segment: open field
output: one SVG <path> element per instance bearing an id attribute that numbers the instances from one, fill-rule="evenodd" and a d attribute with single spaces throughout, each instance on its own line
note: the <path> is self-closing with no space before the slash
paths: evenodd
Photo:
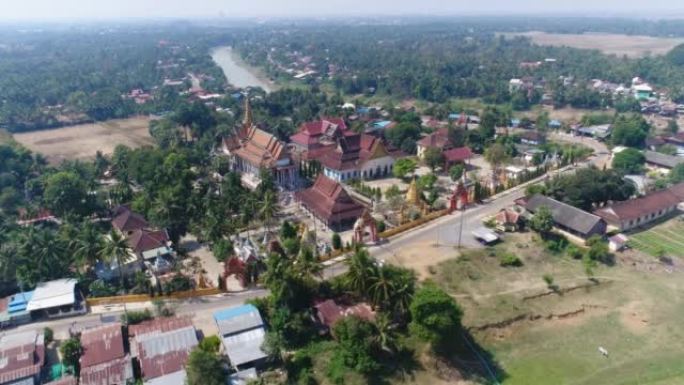
<path id="1" fill-rule="evenodd" d="M 607 54 L 612 54 L 620 56 L 625 55 L 629 57 L 642 57 L 648 54 L 657 55 L 661 55 L 668 52 L 677 45 L 684 43 L 684 38 L 665 38 L 645 36 L 634 36 L 617 34 L 597 33 L 573 34 L 567 34 L 549 33 L 537 31 L 531 31 L 523 33 L 504 33 L 503 35 L 507 37 L 520 36 L 529 37 L 534 43 L 539 45 L 564 46 L 585 49 L 595 49 Z"/>
<path id="2" fill-rule="evenodd" d="M 588 280 L 580 262 L 563 255 L 551 255 L 542 248 L 531 234 L 508 234 L 505 243 L 488 250 L 464 252 L 463 256 L 443 262 L 432 269 L 433 279 L 454 295 L 465 311 L 463 322 L 479 344 L 493 354 L 495 361 L 503 370 L 502 385 L 526 384 L 684 384 L 684 333 L 678 325 L 684 314 L 684 297 L 680 296 L 684 287 L 684 263 L 677 258 L 672 266 L 661 265 L 654 258 L 633 252 L 617 255 L 615 267 L 601 266 L 595 270 L 595 281 Z M 500 267 L 498 258 L 507 253 L 514 254 L 523 260 L 523 267 Z M 555 290 L 544 283 L 543 274 L 552 276 Z M 601 346 L 609 351 L 609 357 L 602 356 L 597 349 Z"/>
<path id="3" fill-rule="evenodd" d="M 630 246 L 645 253 L 655 256 L 662 254 L 672 257 L 684 258 L 684 222 L 680 219 L 672 219 L 652 227 L 647 230 L 629 235 L 630 242 Z"/>
<path id="4" fill-rule="evenodd" d="M 105 154 L 111 154 L 117 145 L 122 144 L 133 148 L 154 144 L 149 132 L 150 117 L 141 116 L 126 119 L 114 120 L 89 124 L 71 126 L 54 129 L 14 134 L 15 140 L 35 152 L 43 153 L 51 164 L 56 164 L 68 159 L 86 159 L 94 157 L 98 150 Z"/>

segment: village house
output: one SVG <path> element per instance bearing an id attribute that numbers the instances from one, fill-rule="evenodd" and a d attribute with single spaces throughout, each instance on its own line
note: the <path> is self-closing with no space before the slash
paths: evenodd
<path id="1" fill-rule="evenodd" d="M 300 127 L 298 132 L 289 138 L 295 152 L 300 153 L 311 152 L 323 147 L 335 145 L 337 136 L 348 131 L 348 127 L 342 118 L 326 118 L 316 121 L 303 123 Z"/>
<path id="2" fill-rule="evenodd" d="M 33 294 L 26 307 L 26 311 L 30 312 L 35 317 L 39 317 L 44 316 L 48 318 L 55 318 L 85 314 L 87 311 L 86 304 L 82 294 L 78 288 L 78 284 L 76 280 L 71 278 L 67 278 L 47 282 L 39 283 L 33 293 Z"/>
<path id="3" fill-rule="evenodd" d="M 584 211 L 580 209 L 548 197 L 539 194 L 533 196 L 526 202 L 524 206 L 526 210 L 533 214 L 537 212 L 539 208 L 545 206 L 550 210 L 556 227 L 561 230 L 580 238 L 586 240 L 594 235 L 604 236 L 606 229 L 606 223 L 601 217 Z"/>
<path id="4" fill-rule="evenodd" d="M 610 135 L 612 131 L 612 125 L 608 124 L 602 124 L 604 125 L 584 126 L 575 126 L 573 129 L 575 135 L 592 137 L 598 140 L 606 140 Z"/>
<path id="5" fill-rule="evenodd" d="M 184 385 L 186 376 L 185 367 L 189 354 L 199 343 L 196 330 L 189 317 L 162 318 L 146 321 L 138 325 L 129 326 L 129 334 L 133 337 L 137 353 L 136 357 L 139 363 L 142 377 L 146 385 Z"/>
<path id="6" fill-rule="evenodd" d="M 278 185 L 285 188 L 292 189 L 297 186 L 297 168 L 287 147 L 273 135 L 257 127 L 253 122 L 249 98 L 245 98 L 245 115 L 242 127 L 222 140 L 222 150 L 225 155 L 229 156 L 232 170 L 242 173 L 243 183 L 250 188 L 255 189 L 261 181 L 260 174 L 262 170 L 270 172 Z"/>
<path id="7" fill-rule="evenodd" d="M 441 128 L 427 135 L 421 139 L 416 143 L 417 147 L 417 155 L 420 159 L 424 159 L 425 152 L 429 149 L 438 149 L 442 151 L 446 151 L 451 149 L 454 147 L 448 135 L 448 128 Z"/>
<path id="8" fill-rule="evenodd" d="M 472 158 L 473 154 L 472 150 L 468 147 L 461 147 L 457 148 L 452 148 L 443 152 L 444 162 L 444 170 L 448 170 L 452 167 L 458 164 L 468 165 L 471 158 Z"/>
<path id="9" fill-rule="evenodd" d="M 237 370 L 244 369 L 259 364 L 268 356 L 262 349 L 265 338 L 265 326 L 262 318 L 257 308 L 250 304 L 234 307 L 215 312 L 213 316 L 219 331 L 219 335 L 222 341 L 225 352 L 229 359 L 231 366 Z"/>
<path id="10" fill-rule="evenodd" d="M 680 183 L 667 189 L 653 192 L 642 197 L 620 202 L 598 209 L 594 213 L 602 218 L 613 227 L 622 231 L 626 231 L 649 224 L 658 219 L 668 215 L 678 210 L 678 205 L 684 201 L 684 183 Z"/>
<path id="11" fill-rule="evenodd" d="M 338 321 L 350 316 L 354 316 L 370 322 L 374 322 L 376 314 L 368 303 L 348 304 L 342 304 L 332 299 L 326 299 L 328 300 L 318 302 L 314 306 L 316 313 L 316 319 L 323 328 L 325 332 L 330 332 Z"/>
<path id="12" fill-rule="evenodd" d="M 0 339 L 0 384 L 5 385 L 23 385 L 38 384 L 40 379 L 40 374 L 45 362 L 46 352 L 43 333 L 39 333 L 35 331 L 26 331 L 3 335 Z"/>
<path id="13" fill-rule="evenodd" d="M 81 334 L 80 339 L 83 352 L 79 360 L 80 372 L 80 384 L 85 385 L 116 384 L 125 384 L 133 379 L 133 369 L 130 355 L 125 352 L 122 330 L 122 325 L 118 322 L 85 330 Z"/>
<path id="14" fill-rule="evenodd" d="M 513 232 L 521 230 L 523 228 L 524 224 L 522 213 L 518 212 L 511 208 L 503 208 L 495 215 L 494 220 L 495 221 L 497 230 L 505 232 Z"/>
<path id="15" fill-rule="evenodd" d="M 675 167 L 680 164 L 684 163 L 684 158 L 680 157 L 663 154 L 658 152 L 650 151 L 645 151 L 644 153 L 646 166 L 650 169 L 656 171 L 663 173 L 667 173 Z"/>
<path id="16" fill-rule="evenodd" d="M 684 155 L 684 131 L 671 136 L 663 138 L 666 143 L 672 145 L 676 147 L 678 153 L 683 153 Z"/>
<path id="17" fill-rule="evenodd" d="M 355 134 L 338 137 L 336 146 L 330 149 L 317 158 L 323 167 L 324 175 L 336 181 L 341 182 L 357 179 L 373 179 L 385 177 L 391 174 L 395 160 L 402 152 L 395 150 L 389 150 L 383 139 L 366 134 Z"/>
<path id="18" fill-rule="evenodd" d="M 520 142 L 525 145 L 536 146 L 542 145 L 546 142 L 546 138 L 544 134 L 536 131 L 526 131 L 518 135 Z"/>
<path id="19" fill-rule="evenodd" d="M 365 206 L 351 198 L 349 194 L 340 183 L 323 175 L 319 175 L 312 187 L 295 193 L 295 198 L 299 203 L 301 207 L 327 226 L 338 231 L 352 226 L 365 210 Z"/>

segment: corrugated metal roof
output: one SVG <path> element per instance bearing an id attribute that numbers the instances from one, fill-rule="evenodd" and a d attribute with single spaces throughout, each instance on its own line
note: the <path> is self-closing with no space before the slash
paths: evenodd
<path id="1" fill-rule="evenodd" d="M 27 306 L 27 310 L 31 311 L 52 308 L 67 305 L 73 305 L 75 302 L 75 287 L 78 282 L 74 279 L 61 279 L 53 281 L 38 284 L 33 296 Z"/>
<path id="2" fill-rule="evenodd" d="M 262 326 L 263 324 L 263 320 L 258 312 L 250 312 L 228 319 L 217 321 L 217 325 L 221 336 L 231 335 L 232 334 Z"/>
<path id="3" fill-rule="evenodd" d="M 122 333 L 122 327 L 120 323 L 115 323 L 85 330 L 81 335 L 81 344 L 83 348 L 83 354 L 80 359 L 80 364 L 82 368 L 88 367 L 117 359 L 124 356 L 124 347 Z"/>
<path id="4" fill-rule="evenodd" d="M 192 320 L 190 316 L 183 317 L 168 317 L 158 318 L 140 323 L 136 325 L 130 325 L 128 328 L 129 336 L 132 337 L 154 332 L 167 332 L 192 326 Z"/>
<path id="5" fill-rule="evenodd" d="M 262 327 L 224 337 L 222 339 L 232 366 L 237 366 L 264 358 L 268 355 L 261 350 L 265 337 L 265 330 Z"/>
<path id="6" fill-rule="evenodd" d="M 80 374 L 80 385 L 101 385 L 122 384 L 126 384 L 128 379 L 133 379 L 133 372 L 131 358 L 127 355 L 124 357 L 96 365 L 81 369 Z"/>
<path id="7" fill-rule="evenodd" d="M 185 328 L 164 333 L 156 332 L 141 335 L 136 338 L 139 348 L 139 355 L 143 357 L 152 357 L 174 351 L 188 351 L 198 344 L 196 332 L 194 327 L 190 326 Z"/>
<path id="8" fill-rule="evenodd" d="M 35 331 L 28 331 L 26 332 L 16 333 L 4 335 L 0 338 L 0 384 L 12 383 L 14 381 L 35 375 L 39 373 L 44 363 L 45 355 L 44 337 L 42 333 L 38 333 Z"/>
<path id="9" fill-rule="evenodd" d="M 233 307 L 218 311 L 214 313 L 214 318 L 216 321 L 229 319 L 237 316 L 251 312 L 257 312 L 258 314 L 258 309 L 254 306 L 250 304 L 245 305 Z"/>
<path id="10" fill-rule="evenodd" d="M 185 385 L 186 371 L 181 369 L 180 371 L 175 372 L 162 376 L 152 379 L 148 380 L 143 383 L 146 385 Z"/>

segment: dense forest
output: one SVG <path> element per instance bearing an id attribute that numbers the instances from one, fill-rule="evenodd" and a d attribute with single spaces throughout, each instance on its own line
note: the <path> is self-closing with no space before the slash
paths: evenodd
<path id="1" fill-rule="evenodd" d="M 302 60 L 315 64 L 314 68 L 339 90 L 347 94 L 375 93 L 381 95 L 390 95 L 398 99 L 410 97 L 439 102 L 455 97 L 464 98 L 481 97 L 492 103 L 518 103 L 516 99 L 537 99 L 541 95 L 509 94 L 508 81 L 513 78 L 532 77 L 535 82 L 561 95 L 557 103 L 592 108 L 603 106 L 600 96 L 589 94 L 584 81 L 597 79 L 626 84 L 635 76 L 639 76 L 658 86 L 669 89 L 675 98 L 681 100 L 684 88 L 684 69 L 677 60 L 670 57 L 649 57 L 633 59 L 605 55 L 597 51 L 560 47 L 544 47 L 535 45 L 527 38 L 505 38 L 496 32 L 534 30 L 528 22 L 480 23 L 471 20 L 466 22 L 412 23 L 401 25 L 304 25 L 278 29 L 256 29 L 238 32 L 238 47 L 243 56 L 252 64 L 263 66 L 274 77 L 288 78 L 288 69 Z M 560 76 L 573 77 L 578 86 L 564 89 L 559 83 Z M 542 61 L 548 58 L 556 60 L 538 67 L 520 65 Z M 330 75 L 330 68 L 334 68 L 334 75 Z M 587 30 L 598 30 L 586 25 Z"/>

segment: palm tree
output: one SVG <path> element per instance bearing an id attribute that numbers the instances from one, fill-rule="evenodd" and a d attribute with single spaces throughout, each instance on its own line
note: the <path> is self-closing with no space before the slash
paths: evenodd
<path id="1" fill-rule="evenodd" d="M 394 283 L 389 268 L 382 266 L 382 267 L 374 269 L 374 273 L 371 277 L 371 283 L 368 288 L 368 292 L 374 306 L 387 307 L 390 303 L 394 290 Z"/>
<path id="2" fill-rule="evenodd" d="M 262 200 L 260 204 L 259 212 L 258 213 L 260 218 L 263 222 L 266 227 L 268 233 L 270 230 L 269 225 L 273 218 L 277 215 L 280 210 L 276 195 L 271 191 L 266 191 Z"/>
<path id="3" fill-rule="evenodd" d="M 346 276 L 347 283 L 351 289 L 361 296 L 365 296 L 370 285 L 371 278 L 374 274 L 374 270 L 377 268 L 369 255 L 365 249 L 357 249 L 353 255 L 347 260 L 348 270 Z"/>
<path id="4" fill-rule="evenodd" d="M 102 237 L 93 224 L 86 223 L 74 241 L 74 255 L 80 266 L 86 266 L 84 265 L 92 266 L 97 263 L 98 257 L 104 246 Z"/>
<path id="5" fill-rule="evenodd" d="M 396 351 L 397 343 L 397 336 L 393 325 L 389 317 L 384 313 L 379 313 L 375 320 L 375 324 L 377 329 L 377 334 L 375 337 L 375 341 L 381 349 L 391 354 L 392 354 Z"/>
<path id="6" fill-rule="evenodd" d="M 301 277 L 320 276 L 322 271 L 322 267 L 317 259 L 309 247 L 302 247 L 298 255 L 294 265 L 295 269 Z"/>
<path id="7" fill-rule="evenodd" d="M 116 262 L 119 275 L 121 288 L 125 290 L 124 285 L 124 274 L 123 270 L 124 266 L 123 262 L 130 256 L 130 249 L 126 239 L 118 232 L 114 230 L 111 230 L 109 235 L 106 240 L 103 247 L 100 251 L 99 255 L 101 258 L 109 263 Z"/>

